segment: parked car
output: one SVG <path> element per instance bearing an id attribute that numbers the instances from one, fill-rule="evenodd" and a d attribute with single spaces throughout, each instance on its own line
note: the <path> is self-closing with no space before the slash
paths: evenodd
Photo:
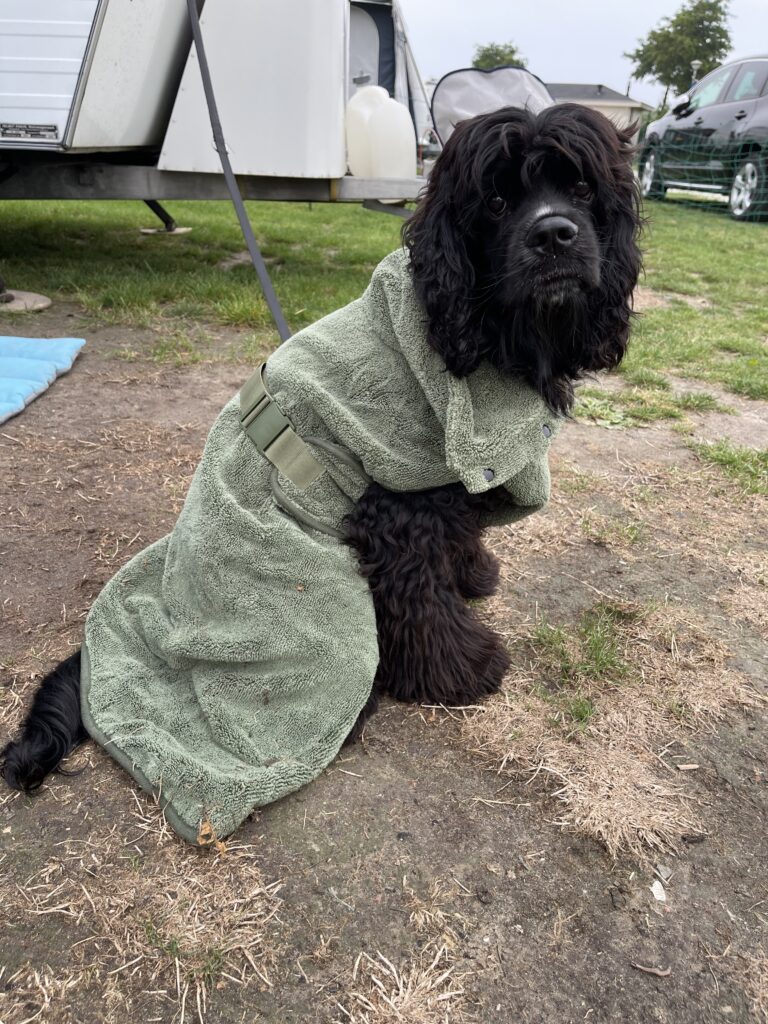
<path id="1" fill-rule="evenodd" d="M 668 114 L 648 125 L 640 156 L 640 185 L 643 197 L 662 198 L 668 188 L 727 195 L 729 212 L 739 221 L 768 218 L 768 55 L 729 63 L 715 69 L 676 101 Z"/>

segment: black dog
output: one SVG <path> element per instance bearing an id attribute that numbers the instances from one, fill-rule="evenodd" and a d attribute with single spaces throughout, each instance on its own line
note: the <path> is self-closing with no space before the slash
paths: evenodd
<path id="1" fill-rule="evenodd" d="M 504 372 L 523 376 L 557 414 L 567 414 L 573 403 L 573 383 L 586 373 L 616 367 L 625 353 L 630 327 L 632 294 L 640 271 L 638 194 L 630 162 L 632 129 L 617 129 L 604 116 L 574 104 L 549 108 L 537 116 L 509 107 L 459 124 L 436 164 L 418 208 L 403 230 L 415 286 L 428 318 L 428 340 L 454 375 L 467 376 L 486 358 Z M 372 694 L 349 739 L 355 738 L 383 692 L 406 701 L 467 704 L 498 690 L 509 661 L 499 638 L 478 618 L 466 600 L 493 593 L 499 568 L 481 542 L 481 515 L 494 505 L 494 492 L 472 497 L 460 484 L 407 494 L 393 492 L 371 483 L 346 523 L 346 542 L 357 552 L 361 572 L 370 583 L 376 611 L 380 664 Z M 32 791 L 85 735 L 79 711 L 79 657 L 76 653 L 44 678 L 19 738 L 3 750 L 3 775 L 11 787 Z"/>

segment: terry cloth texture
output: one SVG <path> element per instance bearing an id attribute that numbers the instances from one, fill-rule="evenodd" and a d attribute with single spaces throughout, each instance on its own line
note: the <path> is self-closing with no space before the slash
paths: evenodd
<path id="1" fill-rule="evenodd" d="M 42 339 L 11 337 L 0 337 L 0 424 L 22 411 L 26 405 L 45 391 L 58 376 L 70 369 L 85 340 L 72 338 Z"/>
<path id="2" fill-rule="evenodd" d="M 143 786 L 159 796 L 174 829 L 191 842 L 231 833 L 254 808 L 274 801 L 312 780 L 334 758 L 369 695 L 378 660 L 374 609 L 367 584 L 358 574 L 354 554 L 336 539 L 300 523 L 278 507 L 268 481 L 272 467 L 241 429 L 237 399 L 232 399 L 215 421 L 174 532 L 139 554 L 110 581 L 95 602 L 87 621 L 83 678 L 83 713 L 87 728 Z M 381 262 L 363 296 L 292 337 L 269 358 L 264 375 L 268 390 L 303 438 L 314 436 L 341 445 L 359 459 L 372 479 L 394 491 L 419 490 L 462 481 L 473 494 L 503 485 L 508 501 L 494 521 L 510 522 L 544 506 L 549 494 L 547 451 L 558 422 L 536 393 L 521 380 L 504 377 L 486 363 L 464 380 L 451 375 L 426 341 L 424 311 L 415 295 L 405 252 L 397 251 Z M 295 504 L 337 531 L 365 488 L 365 481 L 323 448 L 312 449 L 327 471 L 302 491 L 281 476 L 278 483 Z"/>

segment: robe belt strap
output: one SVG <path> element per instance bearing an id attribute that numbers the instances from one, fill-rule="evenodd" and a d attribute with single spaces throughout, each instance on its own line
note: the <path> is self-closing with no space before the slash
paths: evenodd
<path id="1" fill-rule="evenodd" d="M 300 490 L 304 490 L 325 472 L 323 465 L 315 458 L 306 442 L 297 434 L 288 418 L 283 414 L 267 391 L 263 377 L 264 365 L 263 363 L 240 389 L 240 418 L 243 429 L 255 446 L 272 464 L 277 470 Z"/>

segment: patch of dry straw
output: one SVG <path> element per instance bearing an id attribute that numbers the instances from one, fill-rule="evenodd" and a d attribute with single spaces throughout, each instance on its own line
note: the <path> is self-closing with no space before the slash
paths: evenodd
<path id="1" fill-rule="evenodd" d="M 426 893 L 420 894 L 405 875 L 402 881 L 403 902 L 408 915 L 408 925 L 419 937 L 420 948 L 401 958 L 397 965 L 378 950 L 374 956 L 364 950 L 358 955 L 345 994 L 333 1003 L 334 1024 L 450 1024 L 470 1024 L 476 1019 L 469 1009 L 464 988 L 465 973 L 456 971 L 457 950 L 461 942 L 459 935 L 467 926 L 466 919 L 454 909 L 454 904 L 461 896 L 456 886 L 439 879 L 432 880 Z"/>
<path id="2" fill-rule="evenodd" d="M 211 994 L 221 987 L 255 985 L 263 991 L 273 987 L 272 973 L 278 952 L 270 923 L 279 911 L 281 883 L 264 880 L 255 846 L 218 843 L 212 850 L 199 850 L 185 845 L 171 834 L 147 799 L 135 794 L 136 810 L 126 822 L 60 843 L 55 857 L 18 886 L 9 881 L 0 887 L 0 911 L 4 917 L 67 918 L 74 933 L 84 934 L 71 948 L 65 970 L 53 970 L 46 964 L 30 963 L 3 978 L 4 1007 L 0 1019 L 61 1022 L 86 997 L 112 1004 L 116 1020 L 118 1006 L 125 1016 L 138 992 L 153 999 L 161 1021 L 205 1021 Z"/>
<path id="3" fill-rule="evenodd" d="M 374 956 L 362 951 L 354 964 L 350 989 L 344 1003 L 337 1002 L 334 1024 L 465 1024 L 473 1020 L 465 1004 L 462 977 L 456 973 L 453 958 L 447 946 L 429 942 L 421 952 L 405 962 L 396 965 L 379 951 Z"/>
<path id="4" fill-rule="evenodd" d="M 689 737 L 739 707 L 752 707 L 764 701 L 743 676 L 726 666 L 728 648 L 712 637 L 705 626 L 666 608 L 619 617 L 614 627 L 623 670 L 603 678 L 590 678 L 584 666 L 563 680 L 547 655 L 531 643 L 531 634 L 518 639 L 528 643 L 529 661 L 513 669 L 501 694 L 466 714 L 462 729 L 467 740 L 489 768 L 501 774 L 523 776 L 528 784 L 541 783 L 559 800 L 558 825 L 600 841 L 613 857 L 624 851 L 643 858 L 652 850 L 677 849 L 685 835 L 705 830 L 686 789 L 687 778 L 665 754 L 674 741 Z M 567 713 L 569 702 L 576 699 L 589 711 L 580 722 Z M 575 643 L 573 630 L 567 642 Z"/>
<path id="5" fill-rule="evenodd" d="M 741 958 L 740 968 L 738 972 L 742 984 L 751 1004 L 751 1008 L 755 1018 L 768 1024 L 768 958 L 761 948 L 757 956 L 745 956 Z"/>

